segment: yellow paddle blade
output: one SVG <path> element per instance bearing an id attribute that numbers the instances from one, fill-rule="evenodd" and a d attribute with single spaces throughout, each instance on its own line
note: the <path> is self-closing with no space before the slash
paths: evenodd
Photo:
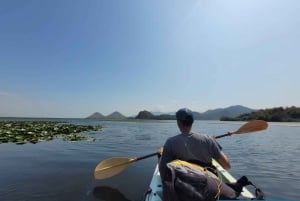
<path id="1" fill-rule="evenodd" d="M 103 179 L 111 177 L 121 172 L 131 163 L 135 161 L 135 159 L 128 158 L 124 157 L 114 157 L 102 161 L 102 162 L 97 165 L 94 171 L 94 178 L 97 179 Z"/>
<path id="2" fill-rule="evenodd" d="M 254 120 L 250 121 L 242 126 L 236 131 L 231 134 L 239 134 L 253 132 L 260 131 L 266 129 L 268 126 L 267 122 L 266 122 L 262 120 Z"/>

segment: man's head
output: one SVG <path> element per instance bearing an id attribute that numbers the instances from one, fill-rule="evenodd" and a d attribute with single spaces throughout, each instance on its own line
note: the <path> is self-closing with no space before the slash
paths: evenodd
<path id="1" fill-rule="evenodd" d="M 182 126 L 187 127 L 191 127 L 194 121 L 194 119 L 192 111 L 186 108 L 181 108 L 183 109 L 179 109 L 176 113 L 176 118 L 178 123 L 182 124 Z"/>

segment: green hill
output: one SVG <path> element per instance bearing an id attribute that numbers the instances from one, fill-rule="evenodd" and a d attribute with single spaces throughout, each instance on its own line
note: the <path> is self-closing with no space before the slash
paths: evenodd
<path id="1" fill-rule="evenodd" d="M 139 119 L 155 119 L 155 114 L 154 116 L 151 112 L 144 110 L 145 111 L 140 111 L 136 117 L 134 118 Z"/>

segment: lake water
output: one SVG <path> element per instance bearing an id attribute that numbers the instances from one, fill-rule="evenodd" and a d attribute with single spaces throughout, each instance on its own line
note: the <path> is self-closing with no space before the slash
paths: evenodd
<path id="1" fill-rule="evenodd" d="M 137 201 L 141 200 L 149 184 L 158 158 L 154 157 L 139 161 L 130 165 L 121 173 L 111 178 L 104 180 L 94 180 L 93 175 L 94 169 L 99 162 L 110 157 L 123 156 L 132 158 L 146 155 L 155 152 L 159 146 L 163 146 L 165 140 L 169 137 L 179 133 L 175 121 L 114 122 L 70 119 L 69 122 L 85 125 L 89 124 L 94 125 L 99 124 L 105 126 L 101 131 L 88 133 L 99 140 L 92 142 L 77 142 L 71 143 L 66 141 L 58 140 L 33 144 L 18 145 L 10 144 L 0 144 L 0 201 L 9 201 L 89 201 L 102 200 L 111 201 Z M 269 123 L 269 128 L 264 131 L 222 138 L 218 139 L 225 153 L 229 156 L 232 166 L 230 173 L 237 178 L 245 174 L 250 180 L 264 191 L 268 199 L 287 199 L 300 200 L 300 123 Z M 244 123 L 240 122 L 196 121 L 193 128 L 195 132 L 220 135 L 237 129 Z"/>

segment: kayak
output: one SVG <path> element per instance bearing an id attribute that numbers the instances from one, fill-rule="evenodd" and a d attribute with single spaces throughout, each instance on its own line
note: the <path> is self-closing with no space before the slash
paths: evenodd
<path id="1" fill-rule="evenodd" d="M 236 179 L 226 170 L 215 160 L 212 161 L 213 166 L 215 166 L 217 170 L 219 176 L 223 182 L 234 183 L 236 182 Z M 243 187 L 243 189 L 239 197 L 239 198 L 244 199 L 254 199 L 257 197 L 252 193 L 245 187 Z"/>
<path id="2" fill-rule="evenodd" d="M 145 201 L 162 201 L 162 197 L 163 193 L 161 179 L 160 174 L 158 169 L 158 165 L 157 164 L 152 178 L 150 184 L 149 188 L 145 195 Z M 222 180 L 223 182 L 227 182 L 232 183 L 236 182 L 236 179 L 226 170 L 216 161 L 214 160 L 213 159 L 212 164 L 215 166 L 219 176 Z M 244 199 L 255 199 L 255 197 L 248 189 L 244 187 L 243 190 L 240 195 L 239 198 Z"/>

